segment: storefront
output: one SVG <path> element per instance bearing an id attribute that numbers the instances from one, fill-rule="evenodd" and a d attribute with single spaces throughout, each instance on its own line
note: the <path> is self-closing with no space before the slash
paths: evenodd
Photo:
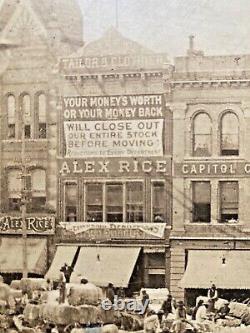
<path id="1" fill-rule="evenodd" d="M 55 234 L 55 217 L 50 215 L 44 216 L 40 215 L 34 216 L 29 215 L 26 219 L 27 237 L 27 269 L 30 276 L 38 276 L 42 277 L 46 272 L 48 267 L 49 247 L 50 238 Z M 22 218 L 19 216 L 0 216 L 0 231 L 1 235 L 0 240 L 0 250 L 1 254 L 0 267 L 0 273 L 4 278 L 6 282 L 8 282 L 15 278 L 19 278 L 22 276 L 23 268 L 23 246 L 24 246 L 22 234 Z"/>

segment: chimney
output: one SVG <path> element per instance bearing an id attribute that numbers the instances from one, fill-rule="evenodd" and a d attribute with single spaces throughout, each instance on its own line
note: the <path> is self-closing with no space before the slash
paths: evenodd
<path id="1" fill-rule="evenodd" d="M 194 35 L 190 35 L 189 38 L 189 51 L 192 52 L 194 51 L 194 40 L 195 36 Z"/>

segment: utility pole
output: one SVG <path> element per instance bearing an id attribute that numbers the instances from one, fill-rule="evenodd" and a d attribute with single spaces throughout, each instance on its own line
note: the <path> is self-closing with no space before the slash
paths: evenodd
<path id="1" fill-rule="evenodd" d="M 24 110 L 21 110 L 21 119 L 22 125 L 21 127 L 22 131 L 21 144 L 21 178 L 22 184 L 21 199 L 21 203 L 22 225 L 22 247 L 23 269 L 23 273 L 22 271 L 23 278 L 27 278 L 28 274 L 27 250 L 27 227 L 26 223 L 27 201 L 28 194 L 27 183 L 27 175 L 28 177 L 25 158 L 25 127 L 24 114 Z"/>

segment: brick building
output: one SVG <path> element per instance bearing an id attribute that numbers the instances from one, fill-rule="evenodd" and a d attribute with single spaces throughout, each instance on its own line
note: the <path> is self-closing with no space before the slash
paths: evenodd
<path id="1" fill-rule="evenodd" d="M 191 37 L 187 56 L 176 58 L 172 86 L 172 94 L 171 109 L 173 113 L 173 228 L 171 234 L 171 278 L 170 288 L 175 297 L 184 298 L 184 292 L 192 303 L 193 296 L 204 293 L 214 282 L 219 289 L 221 295 L 233 297 L 243 292 L 247 295 L 245 289 L 249 289 L 248 268 L 250 258 L 249 209 L 249 136 L 249 69 L 250 59 L 249 55 L 236 56 L 205 56 L 202 52 L 193 50 L 193 38 Z"/>
<path id="2" fill-rule="evenodd" d="M 169 235 L 171 223 L 171 114 L 165 106 L 169 96 L 169 78 L 171 67 L 165 54 L 157 54 L 133 41 L 126 39 L 115 28 L 110 28 L 100 39 L 87 44 L 70 57 L 60 58 L 60 79 L 55 78 L 59 92 L 58 117 L 58 214 L 59 224 L 56 242 L 58 247 L 48 276 L 54 277 L 64 262 L 74 266 L 73 280 L 82 275 L 94 282 L 105 286 L 109 281 L 118 287 L 128 287 L 132 290 L 137 290 L 141 287 L 165 287 L 169 277 Z"/>
<path id="3" fill-rule="evenodd" d="M 56 115 L 51 112 L 56 99 L 56 92 L 50 84 L 53 66 L 57 63 L 57 54 L 68 54 L 82 45 L 82 18 L 76 1 L 21 1 L 3 0 L 0 6 L 0 39 L 16 46 L 10 50 L 0 52 L 1 62 L 0 92 L 1 96 L 0 141 L 0 208 L 1 214 L 0 221 L 1 256 L 0 260 L 1 273 L 22 273 L 22 226 L 20 209 L 22 185 L 21 172 L 23 166 L 21 154 L 22 148 L 22 124 L 24 125 L 25 139 L 24 151 L 25 167 L 27 172 L 26 185 L 29 201 L 27 206 L 28 258 L 28 269 L 30 273 L 39 274 L 44 274 L 47 268 L 49 253 L 49 246 L 55 232 L 55 217 L 57 201 L 56 146 L 57 139 L 56 126 Z"/>

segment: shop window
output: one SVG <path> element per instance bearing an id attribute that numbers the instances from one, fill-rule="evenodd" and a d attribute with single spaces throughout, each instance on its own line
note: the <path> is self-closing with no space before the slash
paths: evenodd
<path id="1" fill-rule="evenodd" d="M 195 222 L 202 222 L 206 223 L 210 222 L 211 216 L 211 195 L 210 182 L 207 181 L 203 182 L 198 182 L 198 181 L 192 183 L 193 199 L 192 215 L 193 215 L 192 221 Z"/>
<path id="2" fill-rule="evenodd" d="M 27 139 L 31 138 L 31 103 L 30 96 L 27 94 L 22 97 L 22 114 L 24 125 L 24 134 Z"/>
<path id="3" fill-rule="evenodd" d="M 143 184 L 140 182 L 131 182 L 126 184 L 126 222 L 143 222 Z"/>
<path id="4" fill-rule="evenodd" d="M 10 211 L 18 211 L 20 210 L 21 196 L 22 184 L 21 175 L 21 171 L 17 169 L 13 169 L 8 172 L 7 181 L 7 185 L 8 191 L 7 189 L 8 195 L 8 207 Z"/>
<path id="5" fill-rule="evenodd" d="M 123 185 L 121 184 L 115 183 L 113 184 L 107 184 L 106 189 L 107 192 L 106 199 L 107 222 L 123 222 Z"/>
<path id="6" fill-rule="evenodd" d="M 165 182 L 163 181 L 156 181 L 158 182 L 153 182 L 152 187 L 152 216 L 153 222 L 167 222 L 166 215 L 166 193 Z"/>
<path id="7" fill-rule="evenodd" d="M 148 287 L 151 288 L 164 288 L 166 287 L 165 280 L 165 275 L 163 274 L 149 274 L 148 281 Z"/>
<path id="8" fill-rule="evenodd" d="M 228 112 L 222 117 L 221 122 L 221 155 L 226 156 L 239 155 L 239 122 L 237 117 L 234 113 L 230 112 Z"/>
<path id="9" fill-rule="evenodd" d="M 165 269 L 165 253 L 151 253 L 147 255 L 148 257 L 148 268 L 152 268 Z"/>
<path id="10" fill-rule="evenodd" d="M 9 95 L 7 98 L 7 114 L 8 128 L 7 137 L 8 139 L 15 138 L 16 122 L 15 115 L 16 117 L 16 101 L 14 96 L 13 95 Z"/>
<path id="11" fill-rule="evenodd" d="M 103 220 L 103 184 L 87 184 L 86 187 L 86 208 L 87 214 L 86 214 L 88 223 L 89 222 L 102 222 Z"/>
<path id="12" fill-rule="evenodd" d="M 68 222 L 73 222 L 77 221 L 77 198 L 78 192 L 77 187 L 77 183 L 73 182 L 67 182 L 65 185 L 65 220 Z"/>
<path id="13" fill-rule="evenodd" d="M 45 210 L 46 198 L 46 174 L 45 170 L 41 169 L 36 169 L 31 171 L 31 182 L 30 187 L 27 183 L 27 188 L 31 188 L 31 210 L 36 212 Z"/>
<path id="14" fill-rule="evenodd" d="M 232 181 L 228 182 L 224 181 L 226 182 L 220 182 L 220 203 L 221 215 L 220 222 L 223 223 L 234 223 L 238 222 L 238 216 L 239 194 L 238 181 Z"/>
<path id="15" fill-rule="evenodd" d="M 211 121 L 209 117 L 206 113 L 199 113 L 199 114 L 195 116 L 193 123 L 193 156 L 210 156 L 211 154 L 211 146 L 212 132 Z"/>
<path id="16" fill-rule="evenodd" d="M 43 139 L 45 139 L 47 134 L 46 117 L 46 98 L 45 94 L 40 94 L 38 97 L 38 138 Z"/>

